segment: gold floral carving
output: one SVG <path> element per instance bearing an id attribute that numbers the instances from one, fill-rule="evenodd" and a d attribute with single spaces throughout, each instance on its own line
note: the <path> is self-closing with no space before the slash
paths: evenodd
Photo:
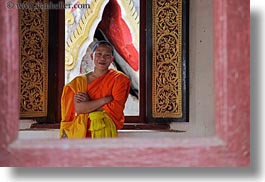
<path id="1" fill-rule="evenodd" d="M 153 48 L 152 71 L 153 76 L 152 91 L 152 116 L 155 118 L 177 118 L 182 117 L 182 71 L 181 63 L 182 47 L 181 48 L 182 40 L 182 0 L 157 0 L 153 2 L 153 9 L 152 16 L 153 14 L 152 31 Z"/>
<path id="2" fill-rule="evenodd" d="M 87 40 L 87 39 L 90 34 L 91 29 L 92 31 L 92 26 L 96 19 L 98 19 L 99 14 L 103 4 L 106 3 L 104 0 L 92 0 L 90 4 L 90 6 L 82 16 L 75 30 L 70 36 L 66 42 L 65 47 L 65 69 L 68 70 L 72 70 L 76 65 L 78 57 L 79 51 L 81 47 L 85 40 Z M 71 17 L 68 12 L 67 14 L 66 12 L 67 18 L 67 23 L 71 24 Z"/>
<path id="3" fill-rule="evenodd" d="M 48 10 L 40 9 L 23 9 L 19 10 L 20 26 L 20 115 L 22 118 L 33 117 L 41 117 L 47 115 L 47 104 L 48 70 Z M 39 0 L 21 0 L 20 3 L 31 3 L 31 4 L 39 2 Z M 44 0 L 43 3 L 48 3 L 48 0 Z"/>

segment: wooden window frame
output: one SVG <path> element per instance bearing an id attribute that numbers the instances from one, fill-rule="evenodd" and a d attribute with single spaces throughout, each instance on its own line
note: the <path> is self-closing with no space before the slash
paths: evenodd
<path id="1" fill-rule="evenodd" d="M 148 93 L 152 93 L 152 78 L 153 80 L 152 71 L 152 50 L 152 40 L 152 36 L 153 14 L 152 5 L 153 1 L 140 1 L 140 43 L 139 41 L 140 49 L 140 83 L 139 112 L 139 116 L 125 116 L 125 128 L 128 128 L 127 123 L 142 124 L 146 124 L 144 128 L 157 129 L 162 129 L 169 128 L 169 123 L 177 121 L 188 122 L 189 118 L 189 112 L 188 111 L 189 105 L 188 92 L 189 94 L 188 85 L 188 74 L 189 44 L 189 0 L 182 0 L 182 29 L 181 33 L 182 41 L 181 55 L 182 69 L 181 67 L 182 73 L 182 116 L 177 118 L 167 118 L 163 117 L 155 118 L 152 115 L 152 94 L 146 94 Z M 137 128 L 141 128 L 139 124 Z M 151 125 L 147 125 L 151 123 Z"/>
<path id="2" fill-rule="evenodd" d="M 214 136 L 199 138 L 192 137 L 186 138 L 167 137 L 157 138 L 148 137 L 120 138 L 104 140 L 44 140 L 40 141 L 32 140 L 17 140 L 19 121 L 19 65 L 18 10 L 5 8 L 0 13 L 2 26 L 0 27 L 1 37 L 0 41 L 1 45 L 5 45 L 5 49 L 0 49 L 0 70 L 1 74 L 0 87 L 0 102 L 2 106 L 0 113 L 0 166 L 119 166 L 179 166 L 193 167 L 198 166 L 249 166 L 250 162 L 250 66 L 250 52 L 249 46 L 250 38 L 250 5 L 249 0 L 244 1 L 238 0 L 214 0 L 214 51 L 215 119 L 216 132 Z M 240 10 L 235 13 L 236 9 Z M 132 155 L 135 156 L 132 160 Z"/>

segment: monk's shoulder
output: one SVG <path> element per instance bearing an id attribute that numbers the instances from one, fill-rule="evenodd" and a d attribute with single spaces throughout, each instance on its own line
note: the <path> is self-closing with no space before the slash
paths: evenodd
<path id="1" fill-rule="evenodd" d="M 130 81 L 129 77 L 127 75 L 120 71 L 116 70 L 112 70 L 112 74 L 116 81 L 117 80 L 126 81 Z"/>
<path id="2" fill-rule="evenodd" d="M 79 75 L 75 77 L 66 85 L 71 85 L 79 83 L 85 79 L 86 79 L 86 75 Z"/>

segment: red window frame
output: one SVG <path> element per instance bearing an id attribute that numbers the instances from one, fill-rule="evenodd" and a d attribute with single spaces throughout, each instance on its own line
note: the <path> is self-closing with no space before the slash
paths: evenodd
<path id="1" fill-rule="evenodd" d="M 17 140 L 19 121 L 19 65 L 18 10 L 3 8 L 0 12 L 1 31 L 0 37 L 0 44 L 5 46 L 0 49 L 0 71 L 1 75 L 0 79 L 0 102 L 2 106 L 0 112 L 0 166 L 191 166 L 249 166 L 250 162 L 250 56 L 250 4 L 249 0 L 244 1 L 240 0 L 214 0 L 214 51 L 215 119 L 216 131 L 215 135 L 203 138 L 176 138 L 171 137 L 153 138 L 149 137 L 143 138 L 119 138 L 107 140 L 42 140 L 41 142 L 34 140 Z M 132 153 L 135 158 L 131 159 Z"/>

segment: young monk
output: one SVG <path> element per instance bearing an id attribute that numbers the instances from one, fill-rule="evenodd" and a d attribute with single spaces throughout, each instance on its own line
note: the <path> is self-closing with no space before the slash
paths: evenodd
<path id="1" fill-rule="evenodd" d="M 112 45 L 106 41 L 97 41 L 93 47 L 91 56 L 94 63 L 94 71 L 88 73 L 88 74 L 79 76 L 75 78 L 69 83 L 64 88 L 61 99 L 61 110 L 62 120 L 60 126 L 60 138 L 81 138 L 90 137 L 94 138 L 115 137 L 118 135 L 117 130 L 122 128 L 124 124 L 124 116 L 123 112 L 127 98 L 128 98 L 130 87 L 130 80 L 124 73 L 108 68 L 114 59 Z"/>

